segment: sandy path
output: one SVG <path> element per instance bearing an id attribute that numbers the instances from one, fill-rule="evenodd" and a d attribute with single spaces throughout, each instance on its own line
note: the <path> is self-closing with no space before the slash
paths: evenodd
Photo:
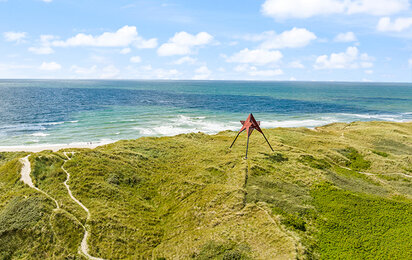
<path id="1" fill-rule="evenodd" d="M 62 170 L 66 173 L 67 177 L 66 181 L 64 183 L 65 186 L 71 199 L 86 211 L 87 215 L 87 219 L 86 222 L 91 218 L 91 215 L 89 209 L 76 198 L 74 197 L 70 188 L 68 184 L 67 183 L 70 179 L 70 174 L 64 167 L 64 163 L 61 167 Z M 83 254 L 88 258 L 94 260 L 104 260 L 101 258 L 99 258 L 91 256 L 88 252 L 89 250 L 87 241 L 89 234 L 88 230 L 87 229 L 88 225 L 86 224 L 85 224 L 84 228 L 85 232 L 82 240 L 80 248 L 82 253 Z M 64 152 L 64 156 L 65 155 L 67 159 L 64 161 L 66 162 L 72 159 L 68 157 L 66 152 Z"/>
<path id="2" fill-rule="evenodd" d="M 42 193 L 55 202 L 56 206 L 56 209 L 60 209 L 60 207 L 57 201 L 57 200 L 52 197 L 47 193 L 42 190 L 41 190 L 35 186 L 32 180 L 30 175 L 31 173 L 31 165 L 29 160 L 28 159 L 30 155 L 20 159 L 20 161 L 22 164 L 23 165 L 21 169 L 21 178 L 20 180 L 22 181 L 30 187 Z"/>

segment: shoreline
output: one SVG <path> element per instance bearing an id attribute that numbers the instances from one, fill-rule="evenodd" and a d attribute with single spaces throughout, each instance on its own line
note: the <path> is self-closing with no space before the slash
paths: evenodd
<path id="1" fill-rule="evenodd" d="M 118 140 L 113 140 L 102 142 L 84 142 L 80 143 L 60 144 L 54 144 L 32 145 L 26 145 L 4 146 L 0 146 L 0 152 L 28 152 L 35 153 L 47 150 L 52 150 L 54 153 L 62 149 L 93 149 L 105 145 L 114 143 L 123 139 Z M 334 122 L 319 126 L 311 127 L 302 127 L 317 132 L 319 127 L 329 126 L 327 125 L 338 123 L 351 124 L 355 122 L 374 122 L 397 123 L 412 123 L 412 121 L 394 122 L 378 120 L 379 121 L 363 121 L 341 122 Z M 301 128 L 299 127 L 270 127 L 265 129 L 284 128 Z M 232 131 L 234 130 L 227 129 L 226 131 Z M 223 132 L 222 130 L 218 132 Z"/>
<path id="2" fill-rule="evenodd" d="M 82 143 L 78 144 L 74 143 L 70 144 L 52 144 L 36 145 L 30 146 L 32 145 L 10 146 L 0 146 L 0 152 L 30 152 L 35 153 L 47 150 L 51 150 L 54 152 L 56 152 L 62 149 L 66 149 L 67 148 L 72 149 L 76 148 L 83 149 L 92 149 L 119 141 L 120 140 L 115 140 L 110 142 Z"/>

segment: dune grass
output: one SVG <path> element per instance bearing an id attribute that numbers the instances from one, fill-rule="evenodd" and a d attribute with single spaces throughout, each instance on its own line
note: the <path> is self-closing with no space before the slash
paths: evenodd
<path id="1" fill-rule="evenodd" d="M 87 223 L 92 231 L 89 239 L 90 255 L 110 259 L 358 259 L 407 258 L 411 251 L 412 195 L 412 161 L 412 123 L 356 122 L 349 124 L 333 124 L 312 130 L 304 128 L 281 128 L 264 130 L 275 151 L 271 152 L 262 136 L 252 134 L 248 159 L 243 161 L 246 137 L 242 135 L 232 149 L 227 149 L 236 133 L 227 131 L 212 136 L 199 133 L 157 138 L 151 137 L 122 141 L 94 149 L 77 149 L 71 160 L 66 162 L 63 153 L 44 152 L 31 155 L 34 183 L 55 198 L 62 208 L 55 212 L 53 202 L 19 182 L 20 165 L 17 159 L 26 155 L 21 153 L 0 153 L 0 241 L 13 241 L 0 248 L 1 259 L 45 256 L 79 258 L 78 247 L 83 233 L 80 225 L 86 223 L 86 213 L 69 198 L 63 184 L 66 177 L 61 168 L 62 164 L 71 174 L 70 186 L 75 196 L 91 210 L 92 218 Z M 21 215 L 14 212 L 31 212 Z"/>

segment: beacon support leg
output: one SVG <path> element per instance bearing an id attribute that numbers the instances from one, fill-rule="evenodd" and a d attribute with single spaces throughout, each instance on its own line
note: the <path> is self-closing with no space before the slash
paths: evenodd
<path id="1" fill-rule="evenodd" d="M 268 144 L 272 151 L 273 152 L 274 151 L 267 139 L 265 135 L 264 135 L 262 131 L 262 134 Z"/>
<path id="2" fill-rule="evenodd" d="M 246 154 L 245 159 L 247 159 L 248 150 L 249 140 L 249 134 L 247 140 Z"/>
<path id="3" fill-rule="evenodd" d="M 240 132 L 238 132 L 238 133 L 231 145 L 230 148 L 232 148 L 232 147 L 240 134 Z"/>

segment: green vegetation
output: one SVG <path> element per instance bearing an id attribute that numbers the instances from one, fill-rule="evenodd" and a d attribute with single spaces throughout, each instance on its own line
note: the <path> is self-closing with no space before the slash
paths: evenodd
<path id="1" fill-rule="evenodd" d="M 370 167 L 371 163 L 370 161 L 364 159 L 364 156 L 358 152 L 358 151 L 351 147 L 348 148 L 340 150 L 341 153 L 347 157 L 348 161 L 347 160 L 346 166 L 351 168 L 352 169 L 357 171 L 364 170 L 368 169 Z"/>
<path id="2" fill-rule="evenodd" d="M 338 189 L 331 184 L 327 183 L 317 186 L 313 191 L 314 201 L 315 205 L 322 217 L 319 221 L 318 225 L 320 229 L 318 241 L 318 246 L 322 257 L 326 259 L 386 259 L 390 258 L 395 259 L 407 259 L 411 256 L 412 226 L 412 207 L 411 203 L 395 201 L 390 199 L 358 194 Z"/>
<path id="3" fill-rule="evenodd" d="M 83 225 L 87 224 L 91 231 L 88 242 L 91 255 L 108 259 L 360 259 L 406 259 L 411 255 L 412 205 L 412 152 L 412 123 L 356 122 L 349 124 L 333 124 L 312 130 L 304 128 L 280 128 L 263 130 L 276 151 L 271 152 L 260 135 L 253 135 L 247 161 L 243 160 L 245 148 L 239 141 L 232 149 L 227 149 L 236 133 L 227 131 L 212 136 L 199 133 L 157 138 L 152 137 L 121 141 L 95 149 L 77 149 L 68 162 L 62 151 L 57 153 L 46 151 L 31 155 L 32 177 L 35 185 L 58 201 L 60 209 L 45 195 L 26 186 L 19 179 L 20 165 L 18 158 L 24 157 L 26 153 L 0 153 L 0 259 L 82 258 L 78 249 L 83 236 Z M 90 209 L 91 219 L 87 221 L 85 211 L 70 199 L 63 183 L 67 178 L 62 166 L 72 174 L 69 184 L 74 196 Z"/>

